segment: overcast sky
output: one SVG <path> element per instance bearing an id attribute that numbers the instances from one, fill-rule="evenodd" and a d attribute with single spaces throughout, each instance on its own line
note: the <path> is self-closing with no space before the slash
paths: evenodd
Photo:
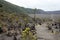
<path id="1" fill-rule="evenodd" d="M 51 11 L 60 10 L 60 0 L 5 0 L 7 1 L 16 5 L 17 5 L 28 8 L 34 8 L 41 9 L 47 11 Z"/>

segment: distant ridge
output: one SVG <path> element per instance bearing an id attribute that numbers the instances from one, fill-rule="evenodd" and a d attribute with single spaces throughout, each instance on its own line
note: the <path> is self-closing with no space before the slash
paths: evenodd
<path id="1" fill-rule="evenodd" d="M 52 14 L 60 14 L 60 13 L 59 9 L 58 11 L 47 11 L 47 13 Z"/>

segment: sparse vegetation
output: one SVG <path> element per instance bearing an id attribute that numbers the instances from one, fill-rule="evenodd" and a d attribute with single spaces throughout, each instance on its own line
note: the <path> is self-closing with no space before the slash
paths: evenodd
<path id="1" fill-rule="evenodd" d="M 7 37 L 11 37 L 14 36 L 14 40 L 16 39 L 17 40 L 16 36 L 21 36 L 19 37 L 19 40 L 37 40 L 36 30 L 35 27 L 38 24 L 38 26 L 41 26 L 43 23 L 47 23 L 47 27 L 49 31 L 51 31 L 53 34 L 55 31 L 56 33 L 60 33 L 60 19 L 59 18 L 56 19 L 54 21 L 51 19 L 51 17 L 50 17 L 51 15 L 50 14 L 46 14 L 46 12 L 44 12 L 43 10 L 39 10 L 39 9 L 30 9 L 30 8 L 24 8 L 24 7 L 20 7 L 10 3 L 3 0 L 0 0 L 0 36 L 1 34 L 5 33 L 5 34 Z M 42 13 L 44 14 L 41 18 L 39 14 Z M 32 16 L 29 16 L 29 14 L 34 14 Z M 37 14 L 37 16 L 35 14 Z M 46 17 L 44 15 L 46 15 Z M 40 12 L 40 11 L 42 11 Z M 32 17 L 32 16 L 34 16 Z M 37 24 L 35 25 L 35 24 Z M 35 11 L 35 12 L 34 12 Z M 45 14 L 44 13 L 45 13 Z M 39 16 L 38 15 L 39 15 Z M 35 16 L 36 16 L 36 17 Z M 34 17 L 35 17 L 35 18 Z M 40 25 L 39 24 L 40 24 Z M 43 28 L 43 27 L 42 27 Z M 42 30 L 43 30 L 43 29 Z"/>

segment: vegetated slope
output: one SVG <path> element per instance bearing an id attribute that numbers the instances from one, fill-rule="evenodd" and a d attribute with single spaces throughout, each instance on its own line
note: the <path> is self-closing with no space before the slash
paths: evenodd
<path id="1" fill-rule="evenodd" d="M 5 11 L 8 12 L 12 12 L 21 13 L 25 13 L 24 8 L 22 7 L 17 6 L 10 3 L 3 0 L 0 0 L 0 5 L 2 5 L 2 7 L 0 9 Z"/>
<path id="2" fill-rule="evenodd" d="M 13 12 L 20 13 L 24 13 L 33 14 L 35 9 L 27 8 L 22 7 L 15 5 L 3 0 L 0 0 L 0 7 L 2 4 L 2 7 L 0 9 L 8 12 Z M 43 13 L 45 11 L 38 9 L 36 9 L 36 13 Z"/>
<path id="3" fill-rule="evenodd" d="M 12 12 L 21 13 L 29 13 L 27 12 L 28 8 L 27 11 L 24 7 L 20 7 L 10 3 L 3 0 L 0 0 L 0 10 L 4 10 L 4 11 L 12 13 Z M 32 9 L 28 9 L 30 10 Z M 31 12 L 32 11 L 30 11 L 30 12 Z"/>
<path id="4" fill-rule="evenodd" d="M 22 7 L 20 7 L 10 3 L 3 0 L 0 0 L 0 26 L 8 26 L 6 27 L 14 25 L 19 26 L 21 22 L 22 26 L 23 25 L 26 23 L 31 22 L 33 22 L 33 19 L 25 13 L 27 13 L 27 12 L 23 10 L 26 10 Z"/>

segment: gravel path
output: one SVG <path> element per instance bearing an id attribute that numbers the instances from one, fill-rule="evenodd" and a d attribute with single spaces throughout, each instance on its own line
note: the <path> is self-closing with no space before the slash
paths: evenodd
<path id="1" fill-rule="evenodd" d="M 37 34 L 38 40 L 59 40 L 55 37 L 57 36 L 49 32 L 48 31 L 46 25 L 48 24 L 43 23 L 45 24 L 39 25 L 39 24 L 35 26 L 37 31 L 36 30 Z"/>

